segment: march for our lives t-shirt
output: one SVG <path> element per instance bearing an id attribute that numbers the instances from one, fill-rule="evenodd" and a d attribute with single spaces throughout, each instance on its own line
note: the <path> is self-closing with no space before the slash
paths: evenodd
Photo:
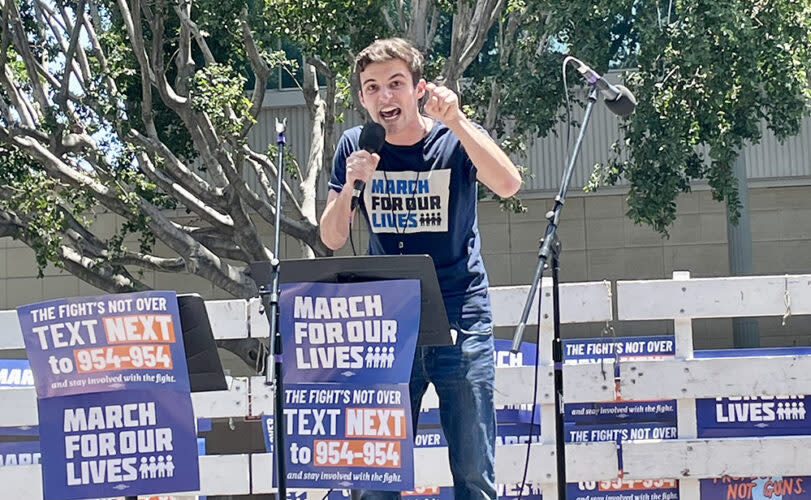
<path id="1" fill-rule="evenodd" d="M 488 281 L 481 255 L 481 242 L 477 224 L 477 196 L 476 169 L 455 135 L 445 125 L 435 121 L 432 130 L 421 140 L 412 146 L 401 146 L 385 143 L 379 153 L 381 159 L 371 181 L 365 188 L 360 208 L 366 212 L 370 237 L 368 253 L 372 255 L 407 254 L 429 254 L 434 261 L 449 320 L 453 327 L 479 332 L 489 329 L 492 321 L 488 291 Z M 346 158 L 357 149 L 361 126 L 345 131 L 337 145 L 329 186 L 340 193 L 346 181 Z"/>

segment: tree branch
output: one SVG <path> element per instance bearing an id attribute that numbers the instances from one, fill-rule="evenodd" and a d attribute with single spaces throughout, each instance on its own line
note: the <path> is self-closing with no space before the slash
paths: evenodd
<path id="1" fill-rule="evenodd" d="M 181 23 L 179 40 L 178 55 L 176 60 L 177 74 L 175 81 L 175 86 L 179 94 L 188 97 L 188 82 L 195 70 L 195 63 L 192 55 L 191 40 L 191 34 L 187 25 Z M 191 7 L 191 2 L 185 2 L 182 6 L 178 7 L 183 9 L 186 15 L 190 15 Z"/>
<path id="2" fill-rule="evenodd" d="M 165 173 L 172 177 L 165 182 L 174 182 L 178 183 L 187 189 L 194 195 L 207 204 L 223 209 L 226 208 L 222 198 L 225 191 L 221 188 L 213 187 L 206 181 L 192 171 L 160 140 L 150 137 L 145 137 L 136 130 L 130 129 L 128 136 L 132 141 L 151 153 L 158 156 L 164 160 Z"/>
<path id="3" fill-rule="evenodd" d="M 147 154 L 143 152 L 138 152 L 135 156 L 138 158 L 140 169 L 164 191 L 172 196 L 182 203 L 188 208 L 202 217 L 203 219 L 216 226 L 231 228 L 234 227 L 234 221 L 230 216 L 220 213 L 206 204 L 206 203 L 189 191 L 187 187 L 166 177 L 162 172 L 157 169 Z"/>
<path id="4" fill-rule="evenodd" d="M 216 61 L 208 45 L 195 22 L 189 17 L 185 11 L 176 6 L 175 5 L 174 9 L 180 20 L 182 25 L 187 27 L 194 38 L 203 55 L 206 64 L 215 64 Z"/>
<path id="5" fill-rule="evenodd" d="M 111 260 L 111 262 L 120 265 L 133 265 L 144 269 L 161 272 L 169 272 L 176 273 L 183 272 L 187 269 L 183 258 L 162 258 L 137 252 L 131 252 L 127 251 L 122 255 Z"/>
<path id="6" fill-rule="evenodd" d="M 9 16 L 10 23 L 13 27 L 11 34 L 11 38 L 14 44 L 15 49 L 25 62 L 24 66 L 29 79 L 29 84 L 33 91 L 34 99 L 40 107 L 40 112 L 50 107 L 46 92 L 37 75 L 35 67 L 38 62 L 34 56 L 28 44 L 28 41 L 25 36 L 25 32 L 16 3 L 10 0 L 6 5 Z"/>
<path id="7" fill-rule="evenodd" d="M 150 228 L 157 237 L 185 259 L 187 271 L 207 279 L 215 285 L 227 291 L 237 297 L 250 297 L 255 295 L 257 291 L 255 283 L 246 275 L 244 269 L 235 267 L 223 262 L 220 258 L 189 235 L 177 229 L 164 215 L 158 208 L 143 200 L 139 200 L 138 204 L 140 209 L 151 219 Z"/>
<path id="8" fill-rule="evenodd" d="M 251 99 L 251 103 L 250 114 L 254 119 L 258 118 L 263 103 L 270 72 L 270 68 L 259 53 L 249 26 L 247 20 L 248 10 L 243 7 L 240 16 L 240 22 L 242 30 L 243 39 L 255 78 L 254 88 Z M 253 124 L 247 119 L 243 125 L 241 137 L 245 137 Z"/>

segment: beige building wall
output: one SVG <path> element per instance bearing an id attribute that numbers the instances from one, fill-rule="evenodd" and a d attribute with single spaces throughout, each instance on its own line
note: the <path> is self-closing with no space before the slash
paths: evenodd
<path id="1" fill-rule="evenodd" d="M 678 217 L 667 239 L 650 229 L 633 224 L 625 215 L 627 208 L 622 191 L 608 191 L 597 194 L 570 193 L 564 208 L 560 234 L 564 250 L 561 259 L 561 280 L 566 282 L 632 279 L 667 279 L 676 270 L 689 270 L 694 277 L 728 276 L 725 207 L 711 199 L 709 190 L 698 187 L 694 192 L 680 196 L 678 203 Z M 753 241 L 754 269 L 757 274 L 811 273 L 811 185 L 773 186 L 755 183 L 750 190 Z M 551 196 L 525 195 L 528 211 L 520 215 L 501 212 L 495 202 L 485 201 L 480 204 L 480 226 L 485 260 L 492 286 L 530 283 L 537 263 L 538 239 L 546 227 L 545 214 L 553 205 Z M 52 266 L 45 269 L 43 279 L 38 278 L 33 253 L 29 248 L 7 237 L 0 240 L 0 309 L 10 309 L 22 304 L 60 297 L 99 294 L 103 292 Z M 780 318 L 761 318 L 761 345 L 766 346 L 811 345 L 811 320 L 803 317 L 791 317 L 783 327 Z M 148 272 L 140 278 L 155 289 L 172 289 L 182 292 L 198 292 L 206 298 L 230 298 L 225 292 L 214 288 L 207 281 L 193 276 Z M 731 321 L 727 320 L 696 321 L 696 348 L 732 347 Z M 672 324 L 663 322 L 619 323 L 613 324 L 615 335 L 672 333 Z M 564 325 L 564 336 L 600 336 L 604 325 Z M 301 254 L 298 241 L 283 237 L 282 257 L 294 258 Z M 118 222 L 117 217 L 109 214 L 98 217 L 96 224 L 104 231 L 110 233 Z M 359 253 L 365 252 L 366 232 L 359 227 L 355 232 L 355 243 Z M 339 254 L 351 254 L 348 243 Z M 511 337 L 512 332 L 500 331 L 499 336 Z M 271 241 L 271 228 L 266 227 L 267 241 Z"/>

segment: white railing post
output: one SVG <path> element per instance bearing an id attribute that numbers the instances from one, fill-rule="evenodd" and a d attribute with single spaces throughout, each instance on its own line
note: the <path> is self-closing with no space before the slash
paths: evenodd
<path id="1" fill-rule="evenodd" d="M 679 439 L 697 439 L 697 419 L 695 398 L 677 398 L 677 430 Z M 675 350 L 676 359 L 683 360 L 690 360 L 694 358 L 693 341 L 692 317 L 680 317 L 674 319 L 674 328 Z M 699 479 L 680 479 L 679 484 L 680 499 L 699 499 Z M 682 292 L 687 292 L 689 285 L 690 271 L 675 271 L 673 275 L 673 280 L 683 282 Z"/>

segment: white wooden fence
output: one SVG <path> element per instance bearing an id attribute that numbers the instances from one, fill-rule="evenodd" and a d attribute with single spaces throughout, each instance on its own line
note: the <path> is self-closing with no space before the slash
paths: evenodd
<path id="1" fill-rule="evenodd" d="M 655 361 L 622 361 L 618 388 L 623 400 L 678 399 L 678 440 L 627 441 L 622 448 L 624 479 L 680 479 L 681 500 L 698 499 L 698 479 L 724 476 L 811 475 L 811 436 L 713 439 L 697 439 L 695 399 L 709 397 L 797 394 L 811 394 L 811 356 L 693 359 L 692 319 L 744 316 L 783 316 L 788 310 L 793 314 L 811 314 L 811 275 L 702 279 L 690 279 L 689 273 L 674 273 L 673 280 L 619 281 L 615 298 L 607 281 L 561 285 L 561 317 L 563 324 L 612 321 L 612 301 L 616 300 L 619 320 L 673 319 L 676 339 L 676 359 Z M 545 498 L 556 498 L 556 466 L 553 391 L 551 282 L 543 282 L 538 401 L 541 405 L 541 441 L 531 445 L 528 481 L 541 484 Z M 200 456 L 201 495 L 237 495 L 271 492 L 271 455 L 263 453 Z M 273 413 L 272 397 L 262 377 L 231 379 L 229 391 L 192 394 L 195 416 L 213 418 L 256 416 Z M 268 326 L 256 301 L 211 301 L 207 303 L 215 338 L 268 337 Z M 566 444 L 568 482 L 610 480 L 619 477 L 617 449 L 614 441 Z M 615 400 L 615 380 L 604 378 L 605 367 L 597 363 L 564 366 L 564 395 L 567 403 Z M 496 404 L 532 403 L 534 367 L 506 367 L 496 370 Z M 34 388 L 14 388 L 0 391 L 0 426 L 37 425 L 36 398 Z M 3 497 L 22 500 L 42 498 L 40 465 L 25 465 L 0 468 Z M 415 482 L 417 487 L 444 486 L 452 484 L 444 448 L 415 449 Z M 528 286 L 492 288 L 495 321 L 498 326 L 514 325 L 518 320 Z M 500 445 L 496 452 L 496 475 L 499 483 L 520 483 L 523 473 L 526 444 Z M 0 316 L 0 350 L 24 347 L 15 311 L 1 311 Z M 437 401 L 429 397 L 424 405 L 435 406 Z"/>

